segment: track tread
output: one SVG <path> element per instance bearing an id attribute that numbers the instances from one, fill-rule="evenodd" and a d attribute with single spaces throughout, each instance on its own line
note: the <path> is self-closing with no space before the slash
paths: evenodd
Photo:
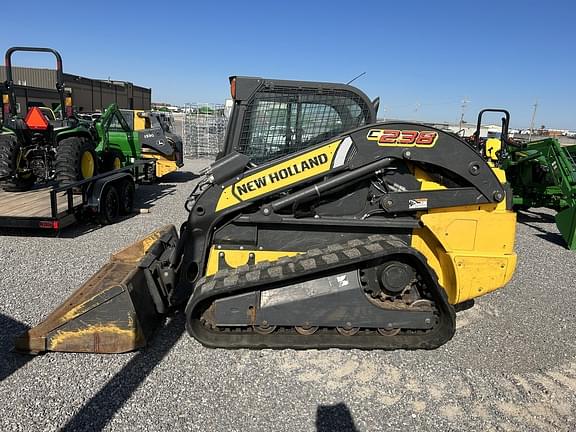
<path id="1" fill-rule="evenodd" d="M 431 349 L 439 346 L 451 339 L 455 329 L 455 311 L 448 303 L 446 294 L 440 286 L 436 275 L 427 265 L 424 257 L 418 252 L 393 236 L 372 235 L 365 239 L 356 239 L 337 246 L 331 245 L 324 249 L 316 248 L 284 260 L 282 265 L 277 261 L 266 261 L 233 269 L 221 270 L 211 277 L 205 277 L 198 281 L 193 295 L 186 308 L 187 326 L 189 333 L 206 345 L 213 347 L 236 348 L 293 348 L 297 349 L 320 348 L 399 349 Z M 437 328 L 424 336 L 415 335 L 394 337 L 399 341 L 397 345 L 389 345 L 392 338 L 376 337 L 373 342 L 356 344 L 360 337 L 331 336 L 332 343 L 325 337 L 323 342 L 314 335 L 305 337 L 285 336 L 286 343 L 277 342 L 274 338 L 280 339 L 282 335 L 253 335 L 254 342 L 247 340 L 251 335 L 236 335 L 232 332 L 210 332 L 198 324 L 202 309 L 201 305 L 221 297 L 236 294 L 258 288 L 268 289 L 278 286 L 284 286 L 294 281 L 335 274 L 371 261 L 395 254 L 405 254 L 413 256 L 427 271 L 428 278 L 427 285 L 433 285 L 435 292 L 435 301 L 441 313 L 441 322 Z M 348 254 L 351 245 L 358 253 Z M 235 338 L 235 342 L 227 342 L 225 338 Z"/>

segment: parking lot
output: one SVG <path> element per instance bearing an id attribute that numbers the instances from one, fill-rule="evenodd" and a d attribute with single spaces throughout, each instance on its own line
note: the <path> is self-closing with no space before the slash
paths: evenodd
<path id="1" fill-rule="evenodd" d="M 576 277 L 576 254 L 564 247 L 551 213 L 542 209 L 520 215 L 517 230 L 518 267 L 511 283 L 505 288 L 476 301 L 474 306 L 457 314 L 457 332 L 453 340 L 435 351 L 284 351 L 214 350 L 205 348 L 186 334 L 182 314 L 171 317 L 156 335 L 151 346 L 139 352 L 121 355 L 51 354 L 31 358 L 10 352 L 13 337 L 42 319 L 106 261 L 110 254 L 166 223 L 181 224 L 185 219 L 184 201 L 192 189 L 195 175 L 208 161 L 188 161 L 183 171 L 169 175 L 163 183 L 139 188 L 137 207 L 150 209 L 112 226 L 74 226 L 57 237 L 14 231 L 0 233 L 1 264 L 0 277 L 0 431 L 55 430 L 211 430 L 226 431 L 267 430 L 281 431 L 466 430 L 576 430 L 576 301 L 573 293 Z"/>

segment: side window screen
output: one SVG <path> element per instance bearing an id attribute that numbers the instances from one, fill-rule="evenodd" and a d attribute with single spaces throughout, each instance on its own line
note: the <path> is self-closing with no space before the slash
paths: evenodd
<path id="1" fill-rule="evenodd" d="M 291 133 L 291 123 L 289 113 L 290 104 L 287 101 L 258 99 L 254 101 L 250 118 L 250 127 L 243 132 L 238 151 L 251 157 L 253 161 L 257 163 L 274 158 L 283 152 L 290 143 Z"/>
<path id="2" fill-rule="evenodd" d="M 251 157 L 252 161 L 259 164 L 331 139 L 346 131 L 366 124 L 370 114 L 362 99 L 352 92 L 344 90 L 319 91 L 315 89 L 290 88 L 286 87 L 261 91 L 250 101 L 241 131 L 240 138 L 235 150 Z"/>
<path id="3" fill-rule="evenodd" d="M 337 111 L 332 106 L 321 104 L 308 103 L 302 104 L 301 113 L 301 130 L 303 142 L 322 142 L 325 135 L 328 139 L 339 134 L 344 131 L 343 127 L 343 123 Z"/>

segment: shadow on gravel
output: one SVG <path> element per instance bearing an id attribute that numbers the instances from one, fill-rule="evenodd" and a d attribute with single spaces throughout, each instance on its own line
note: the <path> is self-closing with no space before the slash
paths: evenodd
<path id="1" fill-rule="evenodd" d="M 517 221 L 520 223 L 534 222 L 549 223 L 555 223 L 555 218 L 553 214 L 539 212 L 532 210 L 523 210 L 517 212 Z"/>
<path id="2" fill-rule="evenodd" d="M 148 209 L 152 208 L 157 201 L 167 196 L 172 195 L 176 192 L 176 184 L 160 184 L 156 183 L 152 184 L 142 185 L 138 187 L 135 198 L 135 208 L 141 208 Z"/>
<path id="3" fill-rule="evenodd" d="M 567 248 L 567 244 L 563 237 L 560 234 L 556 233 L 546 232 L 548 231 L 538 229 L 537 227 L 531 226 L 532 227 L 542 232 L 540 234 L 536 234 L 536 236 L 541 238 L 551 243 L 561 246 L 566 249 Z"/>
<path id="4" fill-rule="evenodd" d="M 199 175 L 192 172 L 186 171 L 176 171 L 166 175 L 161 179 L 161 183 L 184 183 L 190 181 L 199 177 Z"/>
<path id="5" fill-rule="evenodd" d="M 525 210 L 517 213 L 517 221 L 539 232 L 536 236 L 556 245 L 566 248 L 566 242 L 562 236 L 558 233 L 549 231 L 535 224 L 542 223 L 551 223 L 555 224 L 555 218 L 553 214 L 537 212 L 532 210 L 528 211 Z"/>
<path id="6" fill-rule="evenodd" d="M 349 409 L 344 403 L 339 403 L 335 405 L 320 405 L 317 407 L 316 420 L 316 428 L 317 432 L 359 432 L 355 425 Z"/>
<path id="7" fill-rule="evenodd" d="M 183 313 L 177 313 L 167 324 L 156 333 L 148 348 L 139 352 L 95 395 L 77 412 L 60 431 L 70 431 L 85 430 L 98 431 L 103 429 L 116 413 L 120 409 L 146 378 L 168 353 L 178 340 L 184 331 L 185 327 L 185 317 Z"/>
<path id="8" fill-rule="evenodd" d="M 13 347 L 13 339 L 30 328 L 22 323 L 13 319 L 10 317 L 0 313 L 0 383 L 23 366 L 34 357 L 20 354 L 11 351 Z"/>

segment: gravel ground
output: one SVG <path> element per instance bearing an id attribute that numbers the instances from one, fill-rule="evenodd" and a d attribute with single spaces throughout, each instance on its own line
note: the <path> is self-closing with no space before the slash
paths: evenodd
<path id="1" fill-rule="evenodd" d="M 231 351 L 206 349 L 185 334 L 183 316 L 174 316 L 156 336 L 151 347 L 136 353 L 120 355 L 87 355 L 54 353 L 36 357 L 21 356 L 10 352 L 12 337 L 38 322 L 106 261 L 111 253 L 165 223 L 180 224 L 185 218 L 184 202 L 193 185 L 191 172 L 195 172 L 207 162 L 188 162 L 184 171 L 170 176 L 165 183 L 139 189 L 140 207 L 151 207 L 150 211 L 109 227 L 75 226 L 56 238 L 14 232 L 0 233 L 1 266 L 0 273 L 0 431 L 55 430 L 181 430 L 224 431 L 268 430 L 283 431 L 461 430 L 576 430 L 576 328 L 573 288 L 576 277 L 576 254 L 565 249 L 549 212 L 542 210 L 521 215 L 517 239 L 519 264 L 513 281 L 506 288 L 478 300 L 474 307 L 458 314 L 458 332 L 452 341 L 435 351 L 400 352 L 328 351 Z"/>

